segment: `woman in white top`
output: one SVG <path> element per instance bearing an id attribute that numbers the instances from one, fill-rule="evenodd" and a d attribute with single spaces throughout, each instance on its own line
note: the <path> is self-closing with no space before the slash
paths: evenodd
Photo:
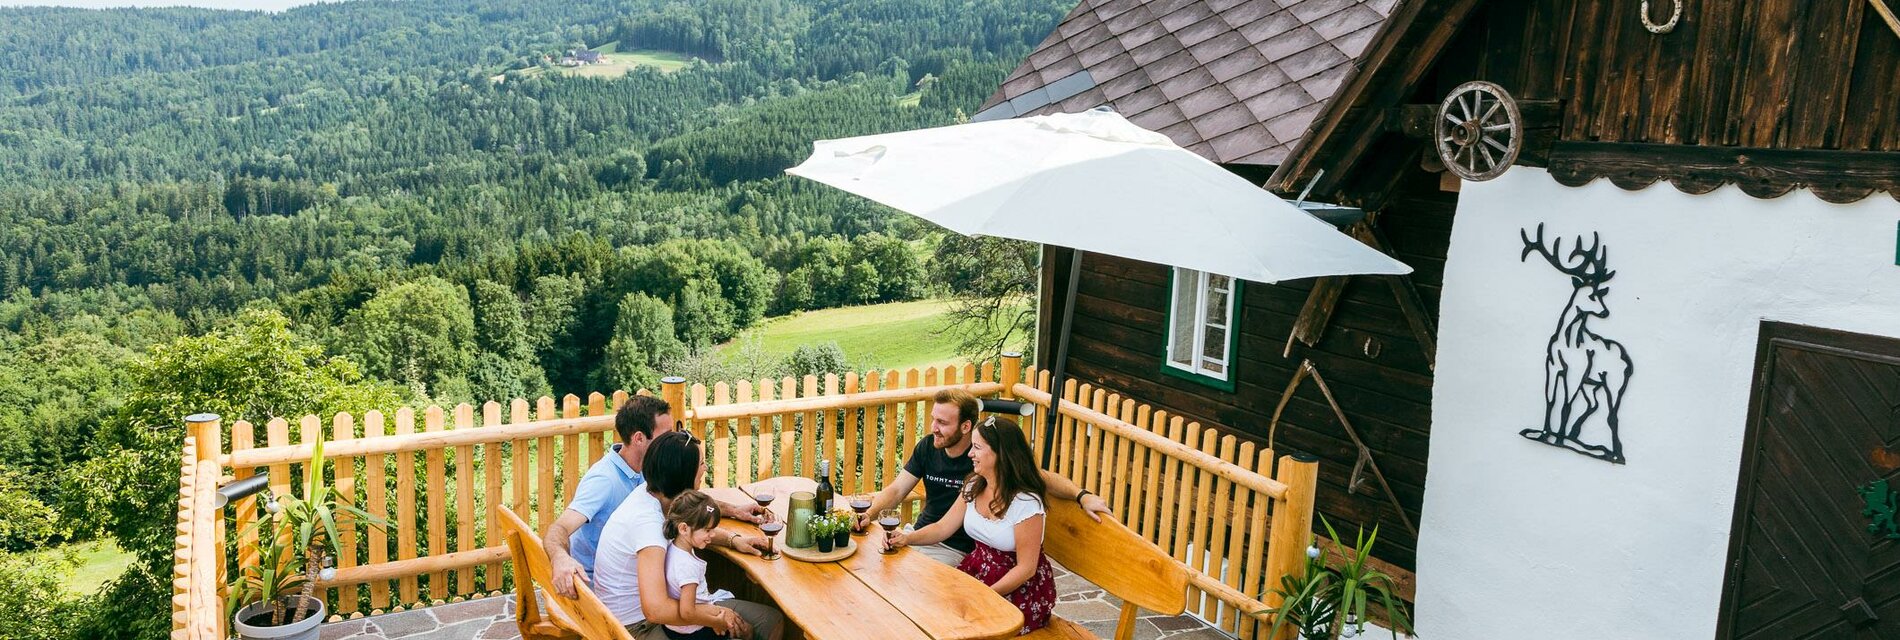
<path id="1" fill-rule="evenodd" d="M 973 439 L 969 454 L 974 469 L 961 494 L 942 519 L 913 533 L 890 533 L 890 542 L 898 546 L 935 544 L 961 529 L 977 543 L 958 568 L 982 581 L 1021 609 L 1024 615 L 1023 635 L 1047 625 L 1056 597 L 1052 566 L 1042 551 L 1046 518 L 1043 500 L 1046 489 L 1024 434 L 1013 420 L 991 416 L 972 430 Z"/>

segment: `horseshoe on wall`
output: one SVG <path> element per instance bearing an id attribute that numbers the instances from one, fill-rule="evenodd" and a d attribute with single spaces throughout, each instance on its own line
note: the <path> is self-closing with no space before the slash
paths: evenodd
<path id="1" fill-rule="evenodd" d="M 1683 0 L 1670 0 L 1673 7 L 1672 13 L 1667 22 L 1660 24 L 1653 23 L 1650 19 L 1650 5 L 1649 0 L 1642 0 L 1640 17 L 1645 28 L 1653 34 L 1666 34 L 1672 32 L 1678 24 L 1682 14 L 1682 6 Z"/>

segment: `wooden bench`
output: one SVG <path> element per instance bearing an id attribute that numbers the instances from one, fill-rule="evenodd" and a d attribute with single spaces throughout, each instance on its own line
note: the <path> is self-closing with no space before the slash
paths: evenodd
<path id="1" fill-rule="evenodd" d="M 1168 554 L 1112 518 L 1094 521 L 1072 500 L 1050 500 L 1046 517 L 1044 551 L 1053 561 L 1124 601 L 1114 639 L 1125 640 L 1132 638 L 1139 611 L 1145 609 L 1167 615 L 1179 615 L 1185 610 L 1188 570 Z M 1090 631 L 1073 622 L 1052 615 L 1048 625 L 1025 637 L 1043 640 L 1082 640 L 1097 638 Z"/>
<path id="2" fill-rule="evenodd" d="M 522 638 L 529 640 L 544 640 L 581 638 L 587 640 L 633 640 L 632 636 L 585 583 L 576 583 L 578 598 L 565 598 L 553 589 L 551 565 L 541 537 L 513 512 L 503 506 L 496 506 L 514 569 L 517 622 Z M 535 597 L 536 586 L 542 591 L 548 611 L 544 614 L 541 601 Z"/>

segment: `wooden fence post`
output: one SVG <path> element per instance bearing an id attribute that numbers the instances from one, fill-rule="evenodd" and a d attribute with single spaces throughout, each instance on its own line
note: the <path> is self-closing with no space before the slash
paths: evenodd
<path id="1" fill-rule="evenodd" d="M 684 428 L 684 423 L 686 380 L 679 376 L 670 376 L 662 378 L 662 400 L 669 405 L 669 412 L 675 424 L 675 429 Z"/>
<path id="2" fill-rule="evenodd" d="M 1022 381 L 1023 377 L 1022 357 L 1020 353 L 1014 352 L 1003 352 L 1001 356 L 1001 364 L 1000 381 L 1003 386 L 1002 397 L 1006 399 L 1017 399 L 1012 387 Z"/>
<path id="3" fill-rule="evenodd" d="M 1267 552 L 1266 585 L 1271 589 L 1281 584 L 1281 575 L 1303 576 L 1306 564 L 1306 551 L 1312 542 L 1312 526 L 1318 470 L 1317 457 L 1311 454 L 1301 453 L 1281 457 L 1275 478 L 1289 487 L 1282 501 L 1276 502 L 1271 522 L 1271 540 Z M 1270 590 L 1261 600 L 1270 607 L 1281 607 L 1282 598 Z M 1295 629 L 1289 624 L 1273 640 L 1289 640 L 1294 637 Z"/>
<path id="4" fill-rule="evenodd" d="M 216 460 L 222 443 L 221 418 L 218 414 L 200 413 L 187 416 L 188 432 L 196 438 L 196 461 Z"/>
<path id="5" fill-rule="evenodd" d="M 195 536 L 214 536 L 214 558 L 193 558 L 193 562 L 214 562 L 217 595 L 216 628 L 221 638 L 227 625 L 223 620 L 222 607 L 228 594 L 228 582 L 225 569 L 226 555 L 224 520 L 221 510 L 211 515 L 210 519 L 214 524 L 212 531 L 192 531 Z M 195 438 L 195 459 L 200 463 L 217 460 L 222 444 L 221 417 L 211 413 L 198 413 L 187 417 L 188 431 Z M 212 492 L 218 489 L 214 482 L 208 485 L 193 487 L 194 492 Z M 202 514 L 194 514 L 194 520 L 203 521 Z"/>

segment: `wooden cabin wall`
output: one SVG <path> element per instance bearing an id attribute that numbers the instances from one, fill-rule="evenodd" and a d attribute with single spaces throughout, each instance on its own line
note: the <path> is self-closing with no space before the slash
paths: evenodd
<path id="1" fill-rule="evenodd" d="M 1435 72 L 1445 85 L 1428 97 L 1435 102 L 1460 81 L 1481 79 L 1499 83 L 1520 100 L 1564 100 L 1562 140 L 1769 148 L 1886 151 L 1900 150 L 1900 42 L 1866 0 L 1683 0 L 1683 16 L 1673 32 L 1659 35 L 1648 32 L 1640 21 L 1641 3 L 1630 0 L 1513 0 L 1485 3 L 1441 57 Z M 1667 21 L 1673 0 L 1651 0 L 1652 21 Z"/>
<path id="2" fill-rule="evenodd" d="M 1163 374 L 1170 271 L 1168 267 L 1091 253 L 1084 261 L 1069 358 L 1070 375 L 1263 444 L 1276 405 L 1302 359 L 1313 360 L 1359 434 L 1371 450 L 1413 523 L 1417 523 L 1425 476 L 1431 400 L 1431 371 L 1385 280 L 1372 278 L 1350 280 L 1323 339 L 1313 349 L 1297 343 L 1290 357 L 1281 357 L 1287 338 L 1314 281 L 1291 281 L 1275 285 L 1242 283 L 1234 393 Z M 1303 383 L 1282 419 L 1274 444 L 1281 453 L 1304 451 L 1321 456 L 1321 484 L 1317 510 L 1347 537 L 1359 525 L 1380 526 L 1377 556 L 1409 569 L 1414 565 L 1416 542 L 1372 479 L 1356 494 L 1345 491 L 1358 453 L 1311 379 Z M 1398 257 L 1419 269 L 1415 279 L 1423 301 L 1435 318 L 1452 210 L 1448 194 L 1435 194 L 1435 187 L 1392 204 L 1407 210 L 1381 224 Z M 1056 302 L 1055 289 L 1044 289 L 1044 303 Z"/>

